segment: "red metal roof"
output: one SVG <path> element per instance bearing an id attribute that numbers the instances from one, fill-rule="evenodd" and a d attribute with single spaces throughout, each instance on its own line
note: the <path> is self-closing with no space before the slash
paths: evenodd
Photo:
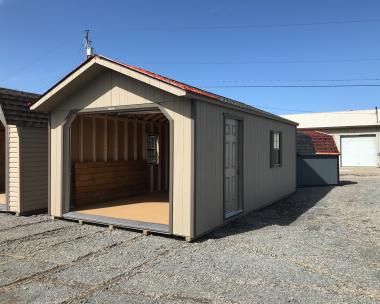
<path id="1" fill-rule="evenodd" d="M 297 123 L 281 117 L 246 104 L 226 97 L 203 90 L 190 85 L 186 84 L 152 72 L 148 71 L 144 69 L 114 60 L 101 55 L 95 55 L 90 57 L 85 61 L 55 84 L 44 93 L 41 96 L 36 102 L 37 102 L 44 97 L 55 88 L 65 80 L 72 75 L 77 71 L 88 63 L 95 58 L 99 58 L 129 69 L 150 77 L 172 85 L 185 91 L 213 99 L 226 104 L 243 109 L 243 110 L 254 111 L 259 115 L 280 121 L 289 124 L 294 125 L 298 125 Z M 35 103 L 32 101 L 31 105 Z"/>
<path id="2" fill-rule="evenodd" d="M 310 130 L 297 130 L 297 153 L 303 155 L 340 155 L 339 151 L 332 136 L 322 132 Z"/>
<path id="3" fill-rule="evenodd" d="M 101 55 L 97 55 L 95 56 L 112 62 L 128 68 L 150 77 L 154 78 L 167 83 L 184 90 L 190 92 L 202 95 L 211 98 L 219 100 L 221 96 L 205 91 L 200 89 L 181 82 L 160 75 L 146 70 L 141 68 L 120 62 L 108 58 Z"/>

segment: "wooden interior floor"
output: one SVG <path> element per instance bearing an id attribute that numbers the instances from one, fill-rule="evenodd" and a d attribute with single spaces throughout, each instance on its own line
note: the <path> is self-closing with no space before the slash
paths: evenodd
<path id="1" fill-rule="evenodd" d="M 5 192 L 4 194 L 4 192 L 0 192 L 0 204 L 6 204 Z"/>
<path id="2" fill-rule="evenodd" d="M 169 198 L 167 192 L 154 192 L 152 193 L 131 197 L 124 199 L 110 202 L 106 202 L 73 209 L 73 211 L 89 215 L 94 215 L 114 218 L 119 219 L 123 219 L 160 224 L 169 225 Z"/>

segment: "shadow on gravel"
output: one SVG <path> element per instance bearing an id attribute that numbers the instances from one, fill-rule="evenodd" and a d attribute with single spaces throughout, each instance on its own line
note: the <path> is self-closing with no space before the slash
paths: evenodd
<path id="1" fill-rule="evenodd" d="M 348 185 L 357 184 L 357 182 L 348 180 L 341 180 L 338 185 L 339 186 L 344 186 Z"/>
<path id="2" fill-rule="evenodd" d="M 215 239 L 263 228 L 267 226 L 276 225 L 284 226 L 289 225 L 315 205 L 332 190 L 335 186 L 324 186 L 322 187 L 308 187 L 298 188 L 296 192 L 287 198 L 279 201 L 262 209 L 251 212 L 244 216 L 231 222 L 228 224 L 199 240 L 201 242 L 210 239 Z"/>

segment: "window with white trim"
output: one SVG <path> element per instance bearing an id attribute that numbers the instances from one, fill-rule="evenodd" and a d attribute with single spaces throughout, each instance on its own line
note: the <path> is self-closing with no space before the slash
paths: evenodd
<path id="1" fill-rule="evenodd" d="M 278 167 L 282 165 L 282 136 L 281 132 L 273 131 L 271 131 L 270 135 L 271 137 L 271 141 L 270 139 L 271 144 L 271 148 L 270 163 L 271 167 Z"/>

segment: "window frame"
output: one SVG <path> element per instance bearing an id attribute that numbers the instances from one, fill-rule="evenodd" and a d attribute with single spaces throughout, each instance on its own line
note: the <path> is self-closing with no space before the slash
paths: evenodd
<path id="1" fill-rule="evenodd" d="M 282 133 L 281 131 L 271 130 L 270 133 L 270 167 L 272 168 L 281 167 L 282 165 Z M 276 142 L 275 137 L 277 135 L 278 135 L 278 139 Z M 278 148 L 274 147 L 277 146 L 276 143 L 278 144 Z"/>
<path id="2" fill-rule="evenodd" d="M 146 160 L 147 164 L 154 165 L 159 165 L 160 161 L 160 139 L 158 134 L 153 133 L 149 133 L 147 134 L 146 135 L 146 145 L 145 150 L 146 148 L 145 154 L 146 152 Z M 156 147 L 154 148 L 150 148 L 149 145 L 149 138 L 151 137 L 155 137 L 156 145 Z M 155 156 L 156 154 L 155 161 L 153 162 L 149 160 L 148 156 L 149 155 L 148 151 L 155 151 Z"/>

